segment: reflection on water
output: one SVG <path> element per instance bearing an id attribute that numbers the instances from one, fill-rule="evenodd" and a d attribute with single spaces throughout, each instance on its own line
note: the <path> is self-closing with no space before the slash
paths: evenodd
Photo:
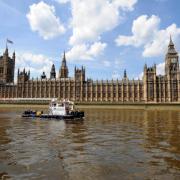
<path id="1" fill-rule="evenodd" d="M 80 121 L 75 123 L 66 123 L 63 121 L 31 119 L 26 119 L 20 118 L 20 109 L 15 110 L 1 109 L 0 112 L 0 178 L 5 177 L 10 177 L 14 179 L 71 179 L 75 180 L 88 179 L 98 179 L 102 180 L 117 179 L 180 179 L 180 112 L 176 111 L 154 111 L 132 110 L 111 110 L 93 109 L 85 110 L 86 118 L 84 122 Z"/>

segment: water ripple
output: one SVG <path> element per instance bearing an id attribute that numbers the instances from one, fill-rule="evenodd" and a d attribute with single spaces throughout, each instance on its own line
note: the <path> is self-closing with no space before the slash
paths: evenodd
<path id="1" fill-rule="evenodd" d="M 91 179 L 105 180 L 114 179 L 152 179 L 180 179 L 180 113 L 176 111 L 166 111 L 118 110 L 102 110 L 98 109 L 94 110 L 90 109 L 85 111 L 86 117 L 85 122 L 71 123 L 66 123 L 63 121 L 32 119 L 26 119 L 20 118 L 20 109 L 14 110 L 2 109 L 0 113 L 0 178 L 4 177 L 16 179 L 60 179 L 74 179 L 72 180 Z"/>

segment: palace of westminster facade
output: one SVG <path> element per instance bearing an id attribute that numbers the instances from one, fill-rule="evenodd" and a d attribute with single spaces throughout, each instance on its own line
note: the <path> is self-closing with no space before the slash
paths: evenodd
<path id="1" fill-rule="evenodd" d="M 39 79 L 30 78 L 30 72 L 26 72 L 24 68 L 23 72 L 18 70 L 17 78 L 17 82 L 18 83 L 14 84 L 15 53 L 10 58 L 7 46 L 3 56 L 0 56 L 0 99 L 9 98 L 52 98 L 67 99 L 75 101 L 84 102 L 123 102 L 136 103 L 141 102 L 147 103 L 176 102 L 180 102 L 180 75 L 178 54 L 175 48 L 171 38 L 170 39 L 167 52 L 165 59 L 165 75 L 156 75 L 156 64 L 152 67 L 148 67 L 145 64 L 142 80 L 129 80 L 126 74 L 126 70 L 124 73 L 124 76 L 122 80 L 108 80 L 94 81 L 91 79 L 86 79 L 85 74 L 85 68 L 83 67 L 80 69 L 75 67 L 74 72 L 74 78 L 68 76 L 68 66 L 67 68 L 65 53 L 64 54 L 58 77 L 56 75 L 55 67 L 53 64 L 50 73 L 50 78 L 47 78 L 44 72 Z"/>

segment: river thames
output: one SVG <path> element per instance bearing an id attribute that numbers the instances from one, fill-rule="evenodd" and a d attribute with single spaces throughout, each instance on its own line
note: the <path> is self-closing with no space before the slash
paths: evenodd
<path id="1" fill-rule="evenodd" d="M 0 108 L 0 179 L 53 179 L 94 180 L 138 179 L 161 179 L 165 180 L 180 179 L 180 111 L 134 110 L 106 109 L 85 109 L 86 120 L 73 123 L 65 123 L 64 121 L 32 119 L 24 119 L 20 117 L 23 108 Z"/>

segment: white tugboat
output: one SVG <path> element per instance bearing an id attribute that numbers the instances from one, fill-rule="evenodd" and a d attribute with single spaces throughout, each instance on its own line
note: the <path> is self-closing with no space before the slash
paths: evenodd
<path id="1" fill-rule="evenodd" d="M 65 101 L 65 99 L 62 103 L 61 101 L 59 102 L 58 103 L 57 99 L 52 99 L 52 100 L 49 106 L 49 115 L 60 115 L 64 116 L 70 114 L 68 113 L 74 111 L 74 103 L 71 101 Z"/>
<path id="2" fill-rule="evenodd" d="M 47 118 L 64 119 L 79 119 L 84 117 L 84 113 L 83 111 L 79 111 L 74 109 L 74 102 L 67 100 L 59 101 L 56 99 L 52 99 L 49 106 L 48 114 L 43 114 L 42 112 L 38 111 L 31 111 L 29 110 L 24 112 L 22 116 L 23 117 L 34 117 Z"/>

